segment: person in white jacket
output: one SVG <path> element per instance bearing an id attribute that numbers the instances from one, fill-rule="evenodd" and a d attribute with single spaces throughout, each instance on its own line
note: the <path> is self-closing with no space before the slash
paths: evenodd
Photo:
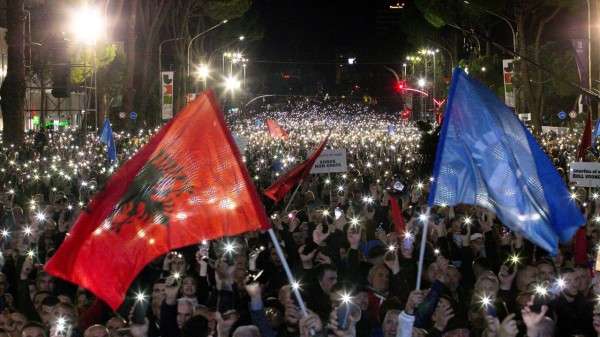
<path id="1" fill-rule="evenodd" d="M 413 290 L 409 296 L 404 310 L 398 314 L 397 322 L 397 326 L 396 337 L 412 337 L 413 326 L 415 321 L 414 311 L 417 306 L 422 302 L 425 296 L 426 292 L 421 290 Z"/>

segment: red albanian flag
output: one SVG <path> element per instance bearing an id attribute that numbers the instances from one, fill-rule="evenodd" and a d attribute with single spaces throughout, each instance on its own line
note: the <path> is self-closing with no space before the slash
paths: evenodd
<path id="1" fill-rule="evenodd" d="M 288 192 L 299 182 L 309 174 L 316 160 L 320 155 L 328 141 L 329 135 L 322 141 L 320 145 L 307 160 L 299 164 L 278 179 L 264 191 L 264 195 L 277 202 L 283 199 Z"/>
<path id="2" fill-rule="evenodd" d="M 267 119 L 267 124 L 268 130 L 272 138 L 279 139 L 287 140 L 288 138 L 288 134 L 276 121 L 271 119 Z"/>
<path id="3" fill-rule="evenodd" d="M 208 240 L 268 228 L 268 221 L 258 195 L 240 158 L 239 152 L 219 110 L 212 93 L 202 95 L 190 103 L 166 125 L 130 160 L 123 165 L 108 182 L 103 190 L 94 197 L 89 206 L 79 217 L 70 233 L 45 268 L 48 273 L 79 285 L 91 291 L 114 309 L 120 306 L 131 283 L 139 272 L 151 261 L 171 250 L 196 243 L 204 239 Z"/>
<path id="4" fill-rule="evenodd" d="M 578 148 L 577 155 L 577 159 L 581 161 L 581 160 L 585 160 L 587 151 L 591 147 L 592 143 L 592 123 L 591 114 L 592 113 L 588 112 L 586 121 L 583 134 Z"/>

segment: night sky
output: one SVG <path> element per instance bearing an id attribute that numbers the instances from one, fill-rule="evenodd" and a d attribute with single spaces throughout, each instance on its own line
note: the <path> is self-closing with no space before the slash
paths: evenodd
<path id="1" fill-rule="evenodd" d="M 309 92 L 315 88 L 308 88 L 305 83 L 318 82 L 327 89 L 333 87 L 336 76 L 336 63 L 345 62 L 348 57 L 357 57 L 359 63 L 352 69 L 343 69 L 354 72 L 357 84 L 373 86 L 373 77 L 384 71 L 383 64 L 374 65 L 365 63 L 401 63 L 406 51 L 405 36 L 393 26 L 401 23 L 397 20 L 391 25 L 386 24 L 386 9 L 390 6 L 387 0 L 370 1 L 310 0 L 257 0 L 254 5 L 261 19 L 265 33 L 256 53 L 257 67 L 264 74 L 289 75 L 302 84 L 294 89 Z M 267 88 L 277 87 L 277 81 L 267 76 Z"/>

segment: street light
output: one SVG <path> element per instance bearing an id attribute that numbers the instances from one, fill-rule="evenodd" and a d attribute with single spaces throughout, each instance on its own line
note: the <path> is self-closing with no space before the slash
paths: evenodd
<path id="1" fill-rule="evenodd" d="M 103 34 L 105 24 L 102 12 L 97 8 L 85 5 L 71 12 L 71 24 L 70 29 L 76 41 L 93 46 Z"/>
<path id="2" fill-rule="evenodd" d="M 424 78 L 420 78 L 417 83 L 420 88 L 424 88 L 426 84 L 426 80 Z"/>
<path id="3" fill-rule="evenodd" d="M 94 94 L 94 104 L 95 128 L 98 127 L 97 72 L 97 61 L 96 48 L 94 48 L 98 40 L 103 37 L 106 25 L 105 22 L 105 18 L 101 11 L 96 7 L 92 7 L 85 5 L 72 11 L 70 19 L 70 29 L 73 36 L 74 40 L 92 47 L 93 60 L 92 71 L 92 78 Z M 88 106 L 87 110 L 91 110 Z"/>
<path id="4" fill-rule="evenodd" d="M 210 70 L 209 66 L 205 64 L 201 64 L 201 65 L 197 67 L 197 71 L 196 72 L 199 78 L 202 79 L 203 83 L 203 88 L 206 89 L 207 85 L 207 78 L 208 78 L 210 74 Z"/>
<path id="5" fill-rule="evenodd" d="M 224 79 L 224 86 L 226 90 L 232 92 L 232 95 L 236 90 L 240 90 L 241 84 L 240 80 L 236 77 L 232 75 L 229 76 Z"/>
<path id="6" fill-rule="evenodd" d="M 188 44 L 187 49 L 186 71 L 187 76 L 185 81 L 184 82 L 184 93 L 187 97 L 187 81 L 190 75 L 190 51 L 193 41 L 211 31 L 227 23 L 229 21 L 227 20 L 223 20 L 217 24 L 198 34 L 193 37 L 192 38 Z"/>
<path id="7" fill-rule="evenodd" d="M 470 7 L 475 8 L 486 13 L 498 18 L 505 22 L 509 27 L 511 31 L 512 35 L 513 43 L 513 52 L 515 52 L 516 54 L 517 48 L 517 34 L 511 21 L 506 17 L 489 10 L 475 5 L 471 6 L 472 5 L 469 0 L 464 0 L 463 3 Z"/>

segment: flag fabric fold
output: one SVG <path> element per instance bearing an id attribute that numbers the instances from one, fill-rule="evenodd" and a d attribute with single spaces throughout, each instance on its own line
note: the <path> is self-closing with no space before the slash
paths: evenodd
<path id="1" fill-rule="evenodd" d="M 288 134 L 276 121 L 271 119 L 267 119 L 267 124 L 268 130 L 272 138 L 279 139 L 287 140 L 288 138 Z"/>
<path id="2" fill-rule="evenodd" d="M 299 182 L 309 174 L 316 160 L 320 155 L 324 148 L 329 138 L 329 134 L 307 160 L 299 164 L 278 179 L 264 191 L 264 195 L 277 202 L 283 199 L 288 192 Z"/>
<path id="3" fill-rule="evenodd" d="M 575 202 L 571 198 L 566 186 L 548 158 L 531 134 L 510 109 L 503 104 L 490 90 L 464 73 L 458 67 L 454 72 L 436 156 L 429 202 L 430 206 L 466 204 L 481 206 L 495 212 L 502 223 L 552 254 L 557 254 L 558 243 L 568 242 L 577 230 L 585 221 Z"/>
<path id="4" fill-rule="evenodd" d="M 149 262 L 171 250 L 207 240 L 268 228 L 269 223 L 258 195 L 241 160 L 240 155 L 211 92 L 200 96 L 187 106 L 116 172 L 80 215 L 66 239 L 44 268 L 48 273 L 81 286 L 91 291 L 114 309 L 118 308 L 134 278 Z"/>
<path id="5" fill-rule="evenodd" d="M 103 127 L 100 138 L 100 141 L 107 146 L 107 156 L 110 163 L 116 160 L 116 148 L 114 140 L 113 133 L 109 120 L 105 119 Z"/>
<path id="6" fill-rule="evenodd" d="M 587 152 L 592 146 L 592 121 L 591 114 L 592 113 L 588 112 L 584 129 L 580 142 L 577 153 L 577 159 L 580 161 L 585 160 Z"/>
<path id="7" fill-rule="evenodd" d="M 396 196 L 390 195 L 390 205 L 391 215 L 392 221 L 394 225 L 394 231 L 399 234 L 404 234 L 406 226 L 402 211 L 400 207 L 398 198 Z"/>

